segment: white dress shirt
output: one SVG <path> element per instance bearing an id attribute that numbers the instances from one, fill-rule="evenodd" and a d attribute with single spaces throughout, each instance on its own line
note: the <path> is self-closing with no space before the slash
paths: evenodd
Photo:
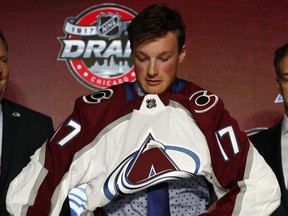
<path id="1" fill-rule="evenodd" d="M 284 113 L 284 115 L 281 127 L 281 151 L 283 172 L 286 188 L 288 188 L 288 118 Z"/>

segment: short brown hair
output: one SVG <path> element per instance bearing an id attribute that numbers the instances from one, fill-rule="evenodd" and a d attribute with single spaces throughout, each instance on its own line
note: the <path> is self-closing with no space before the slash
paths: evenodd
<path id="1" fill-rule="evenodd" d="M 277 78 L 281 79 L 282 77 L 282 73 L 280 69 L 280 62 L 287 54 L 288 56 L 288 43 L 285 44 L 275 50 L 274 57 L 274 66 L 277 77 Z"/>
<path id="2" fill-rule="evenodd" d="M 154 4 L 145 9 L 138 14 L 131 22 L 128 27 L 128 32 L 130 43 L 130 45 L 132 52 L 134 47 L 147 41 L 164 36 L 169 32 L 176 32 L 178 39 L 178 50 L 181 51 L 183 46 L 185 43 L 185 26 L 182 19 L 181 15 L 175 10 L 173 10 L 165 6 L 161 6 Z"/>

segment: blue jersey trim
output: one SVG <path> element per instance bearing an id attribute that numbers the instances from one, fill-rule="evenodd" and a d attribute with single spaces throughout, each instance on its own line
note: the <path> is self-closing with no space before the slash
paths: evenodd
<path id="1" fill-rule="evenodd" d="M 178 92 L 182 90 L 184 86 L 186 81 L 182 79 L 177 79 L 177 81 L 172 85 L 171 90 L 173 92 Z"/>
<path id="2" fill-rule="evenodd" d="M 127 101 L 131 101 L 135 99 L 135 97 L 133 93 L 133 87 L 132 89 L 133 83 L 126 82 L 125 85 L 126 95 Z"/>

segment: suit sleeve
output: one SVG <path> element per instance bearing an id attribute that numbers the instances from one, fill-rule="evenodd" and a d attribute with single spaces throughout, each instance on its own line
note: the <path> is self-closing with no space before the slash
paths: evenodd
<path id="1" fill-rule="evenodd" d="M 271 214 L 280 204 L 280 192 L 278 183 L 276 178 L 270 167 L 266 163 L 262 157 L 249 141 L 247 135 L 239 129 L 237 122 L 233 119 L 225 108 L 221 100 L 215 95 L 206 91 L 201 91 L 194 102 L 191 96 L 191 110 L 199 126 L 206 137 L 210 152 L 211 158 L 211 175 L 209 180 L 213 185 L 216 194 L 218 198 L 214 209 L 210 212 L 202 215 L 235 215 L 239 216 L 256 215 L 262 216 Z M 198 99 L 202 97 L 201 101 Z"/>
<path id="2" fill-rule="evenodd" d="M 35 152 L 29 163 L 15 179 L 10 184 L 6 201 L 7 205 L 7 209 L 11 215 L 25 215 L 29 216 L 52 215 L 59 215 L 63 203 L 67 196 L 70 189 L 80 184 L 87 179 L 90 172 L 86 172 L 89 167 L 89 159 L 94 157 L 87 157 L 85 163 L 80 167 L 73 166 L 73 162 L 77 156 L 80 157 L 79 153 L 86 144 L 91 142 L 92 138 L 92 133 L 82 127 L 83 124 L 89 124 L 85 115 L 86 111 L 80 110 L 81 105 L 85 106 L 85 105 L 82 99 L 77 99 L 73 112 L 60 126 L 48 142 Z"/>
<path id="3" fill-rule="evenodd" d="M 47 126 L 48 130 L 49 137 L 53 135 L 54 131 L 53 121 L 52 121 L 51 117 L 48 117 L 48 128 Z"/>

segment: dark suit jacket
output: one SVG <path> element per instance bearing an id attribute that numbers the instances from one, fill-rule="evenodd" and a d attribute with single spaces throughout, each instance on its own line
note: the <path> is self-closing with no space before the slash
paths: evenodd
<path id="1" fill-rule="evenodd" d="M 9 215 L 6 209 L 6 205 L 5 201 L 8 188 L 11 181 L 17 176 L 30 160 L 30 156 L 44 143 L 47 138 L 51 136 L 54 130 L 51 118 L 45 115 L 32 110 L 23 106 L 10 101 L 4 98 L 2 102 L 3 120 L 3 127 L 2 150 L 1 166 L 0 185 L 0 215 L 5 216 Z M 66 199 L 61 215 L 65 216 L 70 215 L 70 209 L 68 199 Z"/>
<path id="2" fill-rule="evenodd" d="M 278 180 L 280 186 L 281 192 L 281 204 L 277 210 L 273 214 L 273 216 L 288 216 L 288 191 L 286 190 L 282 168 L 281 147 L 281 125 L 282 119 L 277 125 L 273 127 L 263 131 L 249 137 L 249 138 L 253 144 L 259 152 L 264 158 L 268 164 L 274 172 Z"/>

